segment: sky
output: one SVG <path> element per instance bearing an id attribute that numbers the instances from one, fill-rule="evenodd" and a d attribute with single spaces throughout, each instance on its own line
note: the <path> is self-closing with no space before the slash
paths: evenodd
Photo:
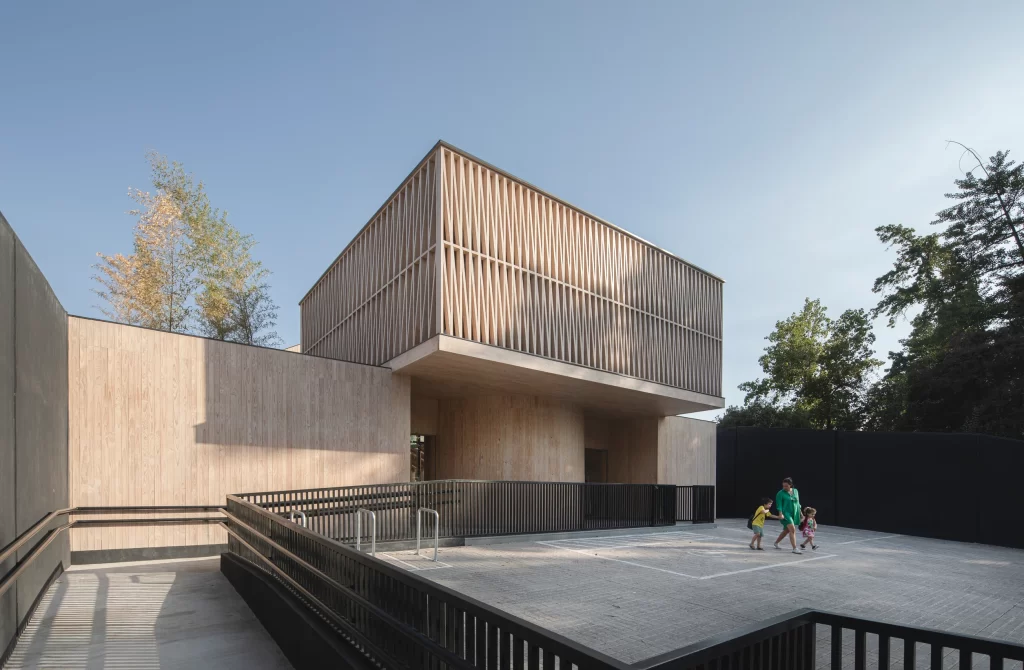
<path id="1" fill-rule="evenodd" d="M 231 223 L 257 240 L 256 256 L 272 271 L 272 296 L 280 307 L 277 330 L 287 346 L 299 342 L 299 299 L 438 138 L 445 140 L 725 278 L 724 393 L 728 405 L 743 402 L 736 385 L 759 376 L 758 358 L 775 323 L 801 308 L 805 297 L 820 298 L 832 316 L 878 302 L 870 286 L 894 261 L 872 232 L 879 225 L 902 223 L 925 231 L 963 167 L 954 139 L 988 156 L 1000 149 L 1024 150 L 1021 32 L 1024 3 L 900 2 L 794 3 L 588 2 L 535 3 L 373 2 L 3 3 L 0 18 L 0 207 L 71 314 L 100 317 L 92 268 L 97 254 L 131 251 L 130 187 L 149 188 L 146 150 L 159 150 L 204 181 L 213 205 L 228 212 Z M 908 330 L 878 321 L 876 351 L 883 360 Z"/>

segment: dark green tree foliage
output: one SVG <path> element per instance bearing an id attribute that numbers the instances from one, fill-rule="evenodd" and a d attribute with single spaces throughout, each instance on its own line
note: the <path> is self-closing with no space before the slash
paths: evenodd
<path id="1" fill-rule="evenodd" d="M 868 387 L 867 379 L 877 362 L 871 359 L 873 338 L 865 312 L 849 310 L 833 323 L 817 301 L 807 301 L 803 310 L 779 324 L 768 338 L 771 343 L 760 360 L 765 378 L 739 386 L 747 393 L 743 407 L 729 407 L 719 422 L 724 426 L 855 428 L 889 431 L 970 431 L 1024 439 L 1024 167 L 1010 160 L 1008 152 L 998 152 L 985 163 L 974 151 L 961 145 L 973 168 L 955 182 L 956 190 L 946 196 L 955 203 L 936 215 L 937 232 L 921 236 L 907 226 L 889 225 L 875 229 L 880 240 L 897 253 L 893 268 L 875 281 L 873 291 L 881 296 L 870 317 L 886 316 L 891 327 L 901 318 L 910 318 L 911 334 L 901 342 L 902 350 L 889 353 L 890 364 L 884 375 Z"/>
<path id="2" fill-rule="evenodd" d="M 1024 373 L 1024 246 L 1020 235 L 1024 218 L 1024 170 L 1000 151 L 985 164 L 969 149 L 963 155 L 977 162 L 974 169 L 956 181 L 957 191 L 946 195 L 957 203 L 939 213 L 934 223 L 943 229 L 930 235 L 918 235 L 904 226 L 886 226 L 876 229 L 880 240 L 898 252 L 893 270 L 875 280 L 874 291 L 882 296 L 873 314 L 888 316 L 890 325 L 913 310 L 911 335 L 901 341 L 902 351 L 890 353 L 891 366 L 869 392 L 867 426 L 879 430 L 974 431 L 1019 438 L 1024 437 L 1024 397 L 1021 386 Z"/>

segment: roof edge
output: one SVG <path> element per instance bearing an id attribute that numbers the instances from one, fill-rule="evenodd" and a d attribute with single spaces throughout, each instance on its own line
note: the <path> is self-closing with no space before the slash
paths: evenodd
<path id="1" fill-rule="evenodd" d="M 615 230 L 659 252 L 671 257 L 696 270 L 724 284 L 725 280 L 717 275 L 664 248 L 657 245 L 605 219 L 575 205 L 525 180 L 443 140 L 439 139 L 369 218 L 311 286 L 299 301 L 300 306 L 359 237 L 401 190 L 409 180 L 434 154 L 440 148 L 444 148 L 455 153 L 542 195 L 556 202 Z"/>

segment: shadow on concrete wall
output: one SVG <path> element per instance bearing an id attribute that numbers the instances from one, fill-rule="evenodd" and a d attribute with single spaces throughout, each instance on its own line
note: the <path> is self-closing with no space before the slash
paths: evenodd
<path id="1" fill-rule="evenodd" d="M 0 213 L 0 547 L 6 545 L 50 512 L 68 506 L 68 368 L 67 315 L 45 278 L 4 217 Z M 0 655 L 5 650 L 57 565 L 70 563 L 68 538 L 65 534 L 48 547 L 19 578 L 16 586 L 0 597 Z M 0 574 L 5 574 L 46 535 L 41 533 L 0 567 Z M 50 527 L 58 525 L 64 520 L 56 518 Z"/>

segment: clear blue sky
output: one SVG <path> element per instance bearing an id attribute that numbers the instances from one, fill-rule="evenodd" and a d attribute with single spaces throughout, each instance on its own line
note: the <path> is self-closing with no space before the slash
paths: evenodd
<path id="1" fill-rule="evenodd" d="M 273 272 L 273 296 L 281 306 L 278 330 L 288 345 L 299 340 L 297 301 L 424 153 L 440 137 L 726 278 L 725 391 L 729 404 L 742 401 L 735 385 L 760 373 L 756 360 L 774 323 L 799 308 L 805 296 L 821 298 L 832 313 L 875 304 L 870 285 L 892 262 L 871 231 L 880 224 L 903 223 L 925 229 L 956 175 L 958 154 L 943 141 L 957 138 L 987 155 L 1006 147 L 1024 154 L 1021 28 L 1024 2 L 905 2 L 798 3 L 594 2 L 505 3 L 9 2 L 0 9 L 0 206 L 71 313 L 98 316 L 90 275 L 96 252 L 130 251 L 129 187 L 148 187 L 144 152 L 151 147 L 180 162 L 205 181 L 214 205 L 228 211 L 233 224 L 259 239 L 258 255 Z M 881 358 L 905 331 L 876 327 Z"/>

